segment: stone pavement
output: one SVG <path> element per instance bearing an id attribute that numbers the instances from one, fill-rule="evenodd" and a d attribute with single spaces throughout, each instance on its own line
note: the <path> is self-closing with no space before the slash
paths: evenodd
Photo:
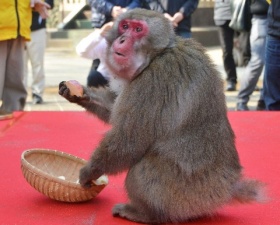
<path id="1" fill-rule="evenodd" d="M 73 51 L 65 49 L 55 48 L 48 48 L 45 55 L 46 86 L 46 89 L 43 97 L 44 99 L 44 103 L 39 105 L 33 105 L 32 102 L 30 90 L 29 91 L 27 102 L 25 109 L 27 111 L 66 111 L 70 110 L 75 111 L 82 111 L 83 109 L 79 106 L 75 104 L 70 103 L 63 98 L 58 94 L 58 85 L 60 81 L 71 80 L 73 79 L 78 81 L 82 84 L 86 83 L 87 76 L 91 65 L 91 60 L 85 59 L 78 56 Z M 224 79 L 225 77 L 225 73 L 223 67 L 222 60 L 222 53 L 220 47 L 207 47 L 207 52 L 213 60 Z M 235 110 L 237 90 L 234 92 L 225 92 L 227 101 L 227 105 L 229 110 Z M 251 97 L 248 105 L 251 110 L 255 110 L 257 102 L 259 98 L 259 92 L 255 91 Z M 238 77 L 239 81 L 244 72 L 244 68 L 237 68 Z M 31 82 L 31 71 L 29 68 L 29 76 L 28 83 L 30 88 Z M 261 88 L 261 81 L 259 85 Z"/>

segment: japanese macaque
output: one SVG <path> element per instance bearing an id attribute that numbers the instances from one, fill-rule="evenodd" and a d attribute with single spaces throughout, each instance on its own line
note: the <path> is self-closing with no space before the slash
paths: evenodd
<path id="1" fill-rule="evenodd" d="M 59 86 L 59 93 L 71 102 L 75 102 L 96 115 L 104 121 L 111 124 L 112 128 L 104 137 L 100 144 L 94 151 L 86 166 L 80 170 L 80 184 L 86 188 L 91 185 L 91 181 L 96 179 L 103 174 L 115 174 L 128 170 L 125 185 L 129 200 L 128 204 L 118 204 L 113 209 L 113 215 L 121 217 L 134 221 L 148 224 L 185 222 L 191 219 L 213 214 L 218 208 L 235 200 L 244 203 L 256 201 L 262 201 L 262 183 L 258 181 L 244 178 L 235 145 L 235 136 L 228 120 L 222 79 L 202 46 L 192 39 L 185 39 L 175 36 L 171 23 L 162 15 L 155 12 L 142 9 L 135 9 L 120 15 L 106 37 L 108 43 L 106 63 L 113 77 L 110 81 L 110 88 L 90 89 L 84 86 L 82 96 L 71 95 L 69 89 L 63 81 Z"/>

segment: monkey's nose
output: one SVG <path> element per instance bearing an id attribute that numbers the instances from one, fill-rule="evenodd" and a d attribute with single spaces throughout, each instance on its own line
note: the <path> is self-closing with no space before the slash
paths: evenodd
<path id="1" fill-rule="evenodd" d="M 121 37 L 119 41 L 119 44 L 123 44 L 125 41 L 125 37 Z"/>

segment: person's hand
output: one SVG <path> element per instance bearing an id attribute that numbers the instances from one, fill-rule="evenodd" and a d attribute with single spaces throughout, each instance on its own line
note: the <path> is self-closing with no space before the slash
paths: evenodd
<path id="1" fill-rule="evenodd" d="M 166 18 L 171 21 L 174 27 L 177 27 L 179 22 L 184 18 L 183 14 L 180 12 L 176 12 L 178 13 L 175 13 L 173 17 L 169 14 L 168 13 L 164 13 L 165 18 Z"/>
<path id="2" fill-rule="evenodd" d="M 175 27 L 179 26 L 178 25 L 175 21 L 174 23 L 174 18 L 169 14 L 168 13 L 164 13 L 165 18 L 167 18 L 170 22 L 171 20 L 172 25 Z"/>
<path id="3" fill-rule="evenodd" d="M 184 17 L 182 13 L 180 12 L 178 12 L 173 15 L 175 16 L 173 16 L 171 21 L 172 21 L 174 27 L 177 27 L 179 22 L 183 20 Z"/>
<path id="4" fill-rule="evenodd" d="M 122 8 L 119 6 L 114 6 L 112 9 L 111 16 L 114 18 L 118 17 L 122 12 Z"/>
<path id="5" fill-rule="evenodd" d="M 121 13 L 125 13 L 127 10 L 127 8 L 122 8 L 121 11 Z"/>
<path id="6" fill-rule="evenodd" d="M 170 14 L 166 13 L 164 13 L 164 17 L 171 21 L 172 21 L 172 16 Z"/>
<path id="7" fill-rule="evenodd" d="M 42 18 L 43 19 L 44 19 L 48 18 L 49 14 L 48 13 L 48 9 L 52 8 L 50 6 L 50 5 L 40 0 L 30 0 L 30 6 L 33 10 L 38 12 Z"/>
<path id="8" fill-rule="evenodd" d="M 107 32 L 112 28 L 113 24 L 112 20 L 111 22 L 109 22 L 103 25 L 100 29 L 100 35 L 104 37 Z"/>

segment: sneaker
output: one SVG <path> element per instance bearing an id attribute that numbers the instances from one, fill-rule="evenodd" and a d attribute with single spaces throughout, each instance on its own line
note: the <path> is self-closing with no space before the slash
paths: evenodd
<path id="1" fill-rule="evenodd" d="M 255 91 L 261 91 L 261 88 L 257 86 L 256 86 L 254 90 Z"/>
<path id="2" fill-rule="evenodd" d="M 33 93 L 32 96 L 32 103 L 35 104 L 42 104 L 43 102 L 43 101 L 42 97 L 38 95 Z"/>
<path id="3" fill-rule="evenodd" d="M 240 103 L 242 102 L 238 103 L 237 102 L 236 111 L 249 111 L 249 109 L 246 103 Z"/>
<path id="4" fill-rule="evenodd" d="M 226 88 L 226 91 L 236 91 L 236 83 L 235 83 L 231 81 L 229 81 Z"/>
<path id="5" fill-rule="evenodd" d="M 13 118 L 13 114 L 10 112 L 8 112 L 4 110 L 0 110 L 0 120 L 5 120 Z"/>

